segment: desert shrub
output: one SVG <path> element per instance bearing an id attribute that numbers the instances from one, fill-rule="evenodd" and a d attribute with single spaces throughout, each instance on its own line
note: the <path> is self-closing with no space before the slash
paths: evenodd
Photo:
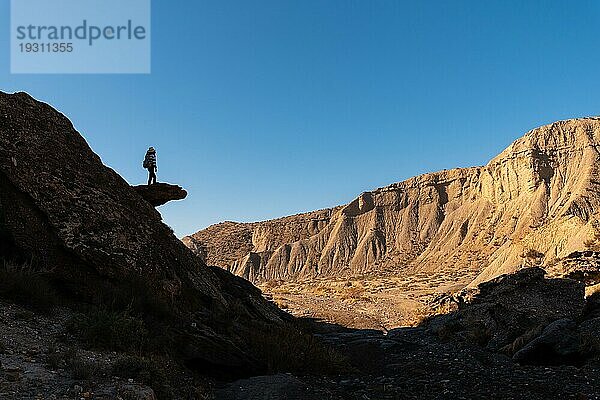
<path id="1" fill-rule="evenodd" d="M 166 361 L 158 358 L 150 358 L 135 356 L 128 356 L 117 359 L 111 367 L 111 375 L 126 379 L 133 379 L 151 387 L 160 399 L 169 399 L 173 398 L 173 393 L 170 382 L 170 378 L 166 373 Z"/>
<path id="2" fill-rule="evenodd" d="M 127 310 L 133 313 L 165 321 L 172 319 L 173 315 L 173 311 L 167 301 L 159 296 L 157 289 L 152 287 L 144 277 L 136 275 L 132 275 L 125 278 L 119 283 L 101 282 L 92 288 L 92 300 L 93 304 L 100 304 L 107 309 L 115 311 L 122 311 Z"/>
<path id="3" fill-rule="evenodd" d="M 408 315 L 404 318 L 408 326 L 424 326 L 428 324 L 438 313 L 434 310 L 429 307 L 420 307 L 408 313 Z"/>
<path id="4" fill-rule="evenodd" d="M 442 340 L 449 340 L 455 337 L 456 334 L 465 330 L 465 326 L 461 320 L 456 319 L 452 319 L 442 325 L 436 332 L 437 336 Z"/>
<path id="5" fill-rule="evenodd" d="M 274 299 L 274 303 L 281 309 L 289 309 L 289 303 L 284 299 Z"/>
<path id="6" fill-rule="evenodd" d="M 131 315 L 125 311 L 113 311 L 103 308 L 93 308 L 84 313 L 76 313 L 66 324 L 67 330 L 78 338 L 83 343 L 92 348 L 133 352 L 138 352 L 147 344 L 148 334 L 144 321 Z"/>
<path id="7" fill-rule="evenodd" d="M 50 312 L 58 303 L 58 296 L 44 273 L 34 270 L 29 264 L 19 265 L 15 265 L 4 262 L 0 266 L 0 297 L 6 300 L 19 304 L 33 308 L 41 312 Z"/>
<path id="8" fill-rule="evenodd" d="M 539 336 L 542 332 L 546 324 L 540 324 L 535 327 L 528 330 L 524 333 L 518 337 L 511 343 L 501 348 L 501 351 L 511 356 L 513 355 L 522 348 L 528 343 L 532 340 Z"/>
<path id="9" fill-rule="evenodd" d="M 272 279 L 267 281 L 262 285 L 266 288 L 269 289 L 281 286 L 283 283 L 283 281 L 282 280 Z"/>
<path id="10" fill-rule="evenodd" d="M 88 380 L 98 375 L 100 370 L 97 364 L 91 361 L 80 358 L 71 359 L 68 367 L 71 373 L 72 378 L 78 380 Z"/>
<path id="11" fill-rule="evenodd" d="M 351 300 L 349 299 L 357 300 L 364 299 L 365 289 L 361 287 L 351 287 L 347 289 L 346 289 L 344 293 L 341 298 L 343 300 Z"/>
<path id="12" fill-rule="evenodd" d="M 48 354 L 47 353 L 45 361 L 47 366 L 51 368 L 52 370 L 56 370 L 63 367 L 64 355 L 58 352 L 53 352 Z"/>
<path id="13" fill-rule="evenodd" d="M 534 249 L 528 249 L 523 253 L 522 257 L 528 259 L 539 259 L 544 257 L 544 253 L 542 253 Z"/>
<path id="14" fill-rule="evenodd" d="M 480 346 L 486 346 L 490 340 L 492 336 L 492 332 L 483 322 L 479 321 L 474 321 L 469 323 L 466 336 L 468 340 Z"/>
<path id="15" fill-rule="evenodd" d="M 579 353 L 588 357 L 592 358 L 600 356 L 600 340 L 596 335 L 585 333 L 580 335 Z"/>
<path id="16" fill-rule="evenodd" d="M 349 363 L 347 359 L 333 348 L 326 345 L 314 336 L 292 326 L 281 326 L 283 327 L 255 329 L 248 333 L 247 338 L 250 349 L 258 359 L 262 360 L 266 363 L 270 373 L 289 372 L 293 373 L 322 375 L 337 374 L 349 368 Z"/>
<path id="17" fill-rule="evenodd" d="M 62 357 L 62 360 L 57 362 L 60 364 L 64 363 L 66 367 L 70 372 L 73 379 L 80 380 L 88 380 L 94 377 L 101 375 L 102 369 L 98 363 L 84 358 L 74 349 L 72 348 L 63 353 L 59 353 L 57 357 Z"/>

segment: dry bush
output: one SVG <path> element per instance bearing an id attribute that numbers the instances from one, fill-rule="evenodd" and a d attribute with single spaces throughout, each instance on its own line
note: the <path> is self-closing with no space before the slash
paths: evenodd
<path id="1" fill-rule="evenodd" d="M 522 258 L 525 258 L 531 260 L 535 260 L 543 258 L 545 254 L 538 251 L 534 249 L 528 249 L 522 254 Z"/>
<path id="2" fill-rule="evenodd" d="M 342 295 L 341 298 L 343 300 L 366 300 L 368 299 L 364 296 L 365 294 L 365 289 L 361 287 L 351 287 L 347 289 L 346 289 Z"/>
<path id="3" fill-rule="evenodd" d="M 263 286 L 267 289 L 270 289 L 275 288 L 280 286 L 284 283 L 282 280 L 272 279 L 267 281 L 261 286 Z"/>
<path id="4" fill-rule="evenodd" d="M 546 324 L 542 324 L 530 329 L 514 340 L 511 344 L 507 345 L 500 349 L 503 352 L 511 356 L 513 355 L 522 348 L 528 343 L 532 340 L 539 336 L 542 332 Z"/>
<path id="5" fill-rule="evenodd" d="M 600 340 L 597 336 L 586 333 L 582 333 L 580 336 L 580 346 L 579 350 L 580 354 L 584 355 L 591 358 L 600 356 Z"/>
<path id="6" fill-rule="evenodd" d="M 66 324 L 68 331 L 74 335 L 83 343 L 91 348 L 135 352 L 139 352 L 147 343 L 148 333 L 143 320 L 132 316 L 125 312 L 118 312 L 100 308 L 92 309 L 85 313 L 75 314 Z"/>
<path id="7" fill-rule="evenodd" d="M 490 328 L 485 325 L 482 321 L 468 321 L 467 324 L 467 333 L 466 338 L 470 341 L 482 347 L 487 345 L 490 340 L 492 336 L 492 332 Z"/>
<path id="8" fill-rule="evenodd" d="M 428 307 L 422 307 L 412 311 L 405 318 L 407 325 L 412 326 L 418 326 L 423 324 L 427 322 L 433 316 L 437 315 L 434 310 Z"/>
<path id="9" fill-rule="evenodd" d="M 452 339 L 458 332 L 462 332 L 465 330 L 465 326 L 462 321 L 456 320 L 452 320 L 443 325 L 437 332 L 437 336 L 442 340 L 446 341 Z"/>
<path id="10" fill-rule="evenodd" d="M 341 354 L 312 335 L 304 332 L 298 328 L 291 326 L 269 327 L 254 329 L 247 334 L 250 349 L 256 358 L 263 360 L 266 364 L 270 373 L 288 372 L 299 374 L 324 375 L 335 375 L 350 369 L 348 360 Z"/>
<path id="11" fill-rule="evenodd" d="M 59 302 L 59 298 L 45 272 L 37 271 L 29 264 L 16 265 L 11 263 L 3 262 L 0 266 L 0 297 L 15 303 L 30 307 L 40 312 L 50 312 Z"/>
<path id="12" fill-rule="evenodd" d="M 126 356 L 117 359 L 111 366 L 110 371 L 111 375 L 126 379 L 133 379 L 137 382 L 140 382 L 151 387 L 160 399 L 172 399 L 174 395 L 170 385 L 174 378 L 167 375 L 168 368 L 164 368 L 167 364 L 166 360 L 154 357 L 150 358 L 135 356 Z"/>
<path id="13" fill-rule="evenodd" d="M 82 356 L 74 349 L 68 349 L 65 353 L 61 353 L 62 359 L 66 366 L 66 369 L 70 371 L 72 378 L 78 380 L 89 380 L 102 374 L 102 369 L 99 364 L 93 361 L 86 359 Z M 59 360 L 54 362 L 60 362 Z"/>
<path id="14" fill-rule="evenodd" d="M 287 299 L 274 299 L 275 304 L 281 309 L 289 309 L 289 303 L 285 300 Z"/>

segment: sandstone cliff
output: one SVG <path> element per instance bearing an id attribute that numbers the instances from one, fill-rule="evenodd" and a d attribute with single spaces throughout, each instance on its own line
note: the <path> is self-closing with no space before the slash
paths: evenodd
<path id="1" fill-rule="evenodd" d="M 600 139 L 600 118 L 585 118 L 558 122 L 532 130 L 517 140 L 485 166 L 448 170 L 423 175 L 363 194 L 345 206 L 258 223 L 244 224 L 228 223 L 216 225 L 185 238 L 184 242 L 210 264 L 217 265 L 255 282 L 277 279 L 290 279 L 337 275 L 349 275 L 388 270 L 451 274 L 457 271 L 468 271 L 475 279 L 471 285 L 531 265 L 548 265 L 576 250 L 584 249 L 597 239 L 596 230 L 598 223 L 596 211 L 600 202 L 600 173 L 598 168 Z M 218 252 L 224 247 L 228 249 L 223 255 Z"/>

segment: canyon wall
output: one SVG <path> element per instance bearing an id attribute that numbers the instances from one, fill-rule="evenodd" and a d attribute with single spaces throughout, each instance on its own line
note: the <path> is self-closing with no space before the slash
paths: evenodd
<path id="1" fill-rule="evenodd" d="M 418 176 L 386 187 L 363 193 L 347 205 L 263 222 L 218 224 L 183 239 L 185 243 L 208 263 L 219 266 L 257 283 L 273 279 L 291 280 L 325 276 L 352 275 L 396 271 L 451 274 L 457 271 L 467 271 L 475 277 L 473 284 L 531 265 L 548 265 L 576 250 L 587 249 L 597 238 L 597 211 L 600 200 L 599 151 L 600 141 L 600 118 L 585 118 L 558 122 L 532 130 L 513 143 L 485 166 L 448 170 Z"/>

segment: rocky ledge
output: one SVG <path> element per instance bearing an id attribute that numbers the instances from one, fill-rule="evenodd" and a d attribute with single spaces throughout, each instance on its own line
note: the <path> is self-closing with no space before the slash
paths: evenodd
<path id="1" fill-rule="evenodd" d="M 145 200 L 153 206 L 156 207 L 163 205 L 170 201 L 179 200 L 184 200 L 187 196 L 187 191 L 180 187 L 181 186 L 164 183 L 158 183 L 151 185 L 139 185 L 133 187 Z"/>

